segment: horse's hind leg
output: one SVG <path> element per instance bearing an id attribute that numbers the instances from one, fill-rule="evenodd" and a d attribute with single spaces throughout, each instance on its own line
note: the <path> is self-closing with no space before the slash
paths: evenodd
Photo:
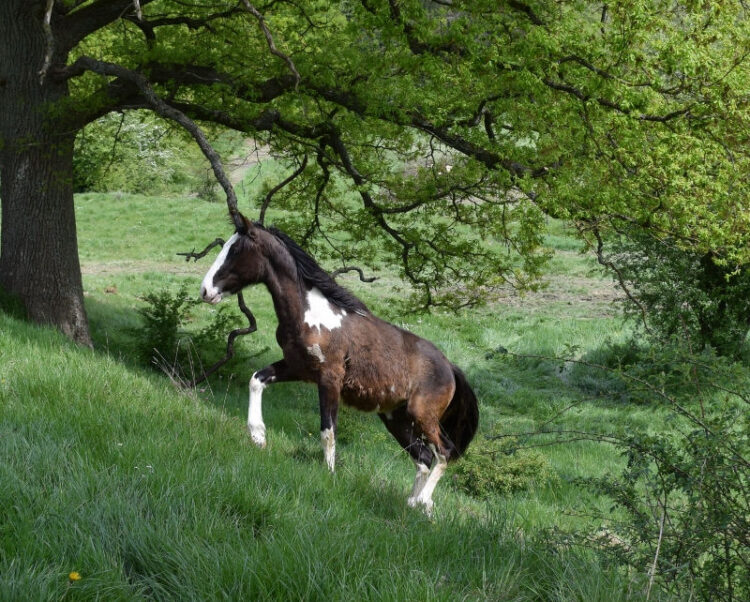
<path id="1" fill-rule="evenodd" d="M 428 514 L 431 514 L 433 506 L 432 495 L 437 484 L 442 477 L 447 467 L 447 461 L 453 450 L 452 444 L 441 437 L 441 428 L 439 419 L 450 402 L 453 393 L 453 389 L 446 389 L 444 395 L 427 398 L 421 396 L 412 398 L 407 405 L 407 411 L 414 419 L 417 427 L 435 459 L 430 471 L 424 478 L 422 487 L 412 502 L 414 506 L 422 506 Z"/>
<path id="2" fill-rule="evenodd" d="M 442 477 L 447 467 L 447 457 L 436 449 L 434 445 L 430 444 L 430 447 L 433 451 L 436 461 L 429 473 L 425 478 L 423 486 L 413 502 L 413 506 L 420 505 L 424 507 L 428 514 L 431 513 L 433 505 L 432 495 L 437 484 Z"/>
<path id="3" fill-rule="evenodd" d="M 264 389 L 271 383 L 293 380 L 290 376 L 286 361 L 280 360 L 254 373 L 249 384 L 249 401 L 247 427 L 253 441 L 257 445 L 263 448 L 266 446 L 266 430 L 262 415 L 262 394 Z"/>
<path id="4" fill-rule="evenodd" d="M 427 481 L 433 459 L 433 454 L 414 430 L 415 421 L 408 413 L 404 405 L 392 412 L 379 415 L 388 430 L 411 456 L 416 466 L 416 473 L 413 487 L 407 502 L 409 506 L 414 507 L 418 504 L 417 499 Z"/>

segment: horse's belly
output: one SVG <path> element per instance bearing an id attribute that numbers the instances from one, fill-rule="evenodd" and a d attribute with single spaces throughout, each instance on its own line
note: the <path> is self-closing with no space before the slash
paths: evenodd
<path id="1" fill-rule="evenodd" d="M 365 412 L 388 412 L 405 402 L 405 397 L 396 395 L 394 391 L 376 387 L 345 387 L 342 391 L 342 399 L 345 404 Z"/>

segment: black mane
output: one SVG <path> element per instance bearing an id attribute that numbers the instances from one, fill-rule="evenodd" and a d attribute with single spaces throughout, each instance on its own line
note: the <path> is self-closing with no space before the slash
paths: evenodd
<path id="1" fill-rule="evenodd" d="M 369 311 L 366 305 L 352 293 L 343 287 L 337 284 L 323 268 L 289 236 L 277 228 L 271 227 L 266 230 L 276 237 L 289 251 L 296 265 L 299 278 L 309 288 L 317 287 L 326 298 L 340 308 L 350 312 L 360 313 Z"/>

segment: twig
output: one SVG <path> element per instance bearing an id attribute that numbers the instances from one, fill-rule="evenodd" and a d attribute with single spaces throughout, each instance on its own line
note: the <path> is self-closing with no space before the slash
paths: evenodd
<path id="1" fill-rule="evenodd" d="M 191 387 L 195 387 L 205 380 L 234 356 L 234 342 L 237 337 L 253 333 L 257 330 L 257 323 L 255 317 L 246 305 L 241 291 L 237 293 L 238 304 L 240 309 L 247 318 L 249 323 L 247 327 L 236 329 L 231 331 L 228 336 L 225 356 L 212 365 L 209 369 L 204 371 L 203 375 L 189 383 Z"/>
<path id="2" fill-rule="evenodd" d="M 176 122 L 191 134 L 210 163 L 215 175 L 225 192 L 228 209 L 236 228 L 244 228 L 244 223 L 239 213 L 237 198 L 233 187 L 224 169 L 220 157 L 197 124 L 181 111 L 167 103 L 157 95 L 147 78 L 141 73 L 128 69 L 116 64 L 97 60 L 87 56 L 82 56 L 63 71 L 69 76 L 86 71 L 90 71 L 106 76 L 113 76 L 134 84 L 150 107 L 161 116 Z"/>
<path id="3" fill-rule="evenodd" d="M 652 334 L 652 330 L 649 326 L 647 318 L 647 311 L 643 305 L 632 293 L 626 283 L 626 280 L 620 269 L 611 260 L 605 259 L 603 250 L 604 242 L 598 229 L 595 225 L 592 230 L 597 240 L 597 244 L 596 253 L 598 262 L 604 267 L 610 269 L 615 275 L 621 288 L 631 302 L 635 304 L 639 309 L 641 313 L 641 318 L 643 326 L 647 333 Z"/>
<path id="4" fill-rule="evenodd" d="M 192 257 L 196 261 L 203 257 L 207 254 L 209 250 L 216 246 L 223 246 L 226 242 L 220 238 L 216 238 L 213 242 L 208 245 L 203 251 L 199 253 L 195 253 L 195 249 L 190 252 L 178 252 L 177 255 L 181 256 L 185 256 L 187 263 Z"/>
<path id="5" fill-rule="evenodd" d="M 266 211 L 272 199 L 273 195 L 301 174 L 307 166 L 308 157 L 306 153 L 299 167 L 289 176 L 270 190 L 267 194 L 261 206 L 258 221 L 263 226 Z"/>
<path id="6" fill-rule="evenodd" d="M 605 372 L 616 374 L 631 382 L 637 383 L 674 408 L 676 412 L 689 420 L 694 424 L 700 426 L 703 431 L 713 437 L 717 437 L 717 433 L 704 421 L 664 391 L 653 385 L 644 379 L 615 369 L 607 366 L 578 359 L 567 359 L 535 354 L 522 354 L 507 352 L 508 356 L 517 358 L 530 359 L 537 359 L 560 362 L 569 362 L 601 370 Z M 724 441 L 720 444 L 727 450 L 731 452 L 735 461 L 746 467 L 750 467 L 750 461 L 729 442 Z"/>
<path id="7" fill-rule="evenodd" d="M 290 57 L 278 50 L 275 45 L 272 35 L 269 30 L 264 17 L 248 0 L 242 0 L 242 4 L 245 6 L 246 10 L 256 18 L 265 36 L 270 52 L 274 55 L 285 61 L 295 78 L 295 91 L 301 81 L 301 77 L 293 62 Z"/>
<path id="8" fill-rule="evenodd" d="M 663 535 L 664 525 L 666 514 L 666 508 L 663 506 L 659 533 L 654 559 L 651 567 L 649 571 L 649 581 L 646 594 L 646 600 L 649 600 L 651 591 L 655 577 L 657 564 Z"/>
<path id="9" fill-rule="evenodd" d="M 378 276 L 365 277 L 362 269 L 358 267 L 354 266 L 344 266 L 346 267 L 339 268 L 331 272 L 330 276 L 335 279 L 339 275 L 353 271 L 356 271 L 359 275 L 360 281 L 370 283 L 378 279 Z"/>

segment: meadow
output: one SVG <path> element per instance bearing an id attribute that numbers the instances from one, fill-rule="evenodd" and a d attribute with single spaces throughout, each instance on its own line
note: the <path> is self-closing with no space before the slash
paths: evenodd
<path id="1" fill-rule="evenodd" d="M 224 205 L 195 199 L 88 193 L 76 197 L 81 261 L 95 350 L 80 349 L 52 331 L 0 315 L 0 599 L 162 599 L 401 600 L 625 600 L 645 598 L 646 565 L 641 573 L 624 572 L 589 549 L 552 543 L 549 531 L 570 528 L 596 533 L 602 526 L 592 517 L 612 504 L 577 482 L 578 478 L 618 473 L 624 460 L 614 448 L 588 440 L 542 447 L 532 452 L 544 468 L 525 486 L 486 496 L 472 496 L 451 468 L 436 490 L 434 518 L 405 505 L 413 478 L 413 464 L 374 416 L 343 409 L 340 416 L 336 474 L 328 474 L 319 445 L 317 397 L 314 387 L 294 383 L 271 386 L 263 396 L 269 448 L 258 450 L 246 434 L 247 382 L 252 372 L 281 357 L 274 340 L 275 318 L 268 293 L 258 286 L 244 295 L 260 327 L 240 344 L 240 360 L 198 392 L 178 389 L 164 374 L 140 364 L 134 351 L 144 294 L 186 287 L 194 296 L 211 259 L 187 263 L 176 252 L 200 249 L 217 236 L 229 236 Z M 659 408 L 618 399 L 606 374 L 540 358 L 515 359 L 511 354 L 595 358 L 631 335 L 631 327 L 619 317 L 614 288 L 561 223 L 551 222 L 547 244 L 554 253 L 544 289 L 522 295 L 513 292 L 484 308 L 453 314 L 397 315 L 392 307 L 400 292 L 397 280 L 384 268 L 375 283 L 365 284 L 348 275 L 340 278 L 378 314 L 435 342 L 468 376 L 480 400 L 480 431 L 473 445 L 479 454 L 495 435 L 530 432 L 553 419 L 563 427 L 594 431 L 665 428 L 666 414 Z M 194 307 L 187 330 L 207 324 L 217 307 Z M 512 453 L 493 456 L 499 470 L 514 459 Z"/>

